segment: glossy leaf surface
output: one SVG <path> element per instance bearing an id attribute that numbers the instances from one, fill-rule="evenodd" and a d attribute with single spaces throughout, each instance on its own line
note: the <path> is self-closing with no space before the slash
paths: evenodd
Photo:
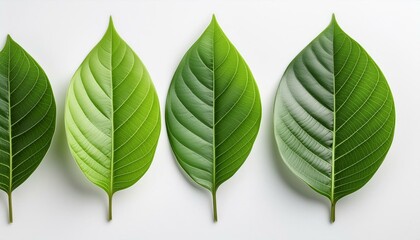
<path id="1" fill-rule="evenodd" d="M 290 63 L 281 80 L 276 97 L 274 111 L 274 129 L 279 151 L 286 165 L 299 177 L 316 191 L 330 199 L 331 203 L 331 222 L 335 220 L 335 204 L 341 198 L 359 189 L 369 181 L 381 164 L 390 147 L 393 137 L 395 122 L 395 112 L 392 94 L 384 76 L 379 68 L 363 48 L 340 28 L 333 16 L 331 24 L 316 38 Z"/>
<path id="2" fill-rule="evenodd" d="M 65 114 L 66 133 L 70 150 L 78 165 L 89 180 L 104 190 L 109 195 L 109 219 L 112 219 L 112 197 L 115 192 L 129 187 L 138 181 L 148 169 L 153 159 L 160 132 L 160 113 L 158 97 L 148 72 L 139 58 L 117 33 L 111 19 L 108 30 L 100 42 L 94 47 L 73 76 L 67 95 Z"/>
<path id="3" fill-rule="evenodd" d="M 186 173 L 192 180 L 212 193 L 213 199 L 214 220 L 217 221 L 216 197 L 216 190 L 224 182 L 234 175 L 249 155 L 258 132 L 261 118 L 261 104 L 258 89 L 255 81 L 249 68 L 239 53 L 223 32 L 214 17 L 209 26 L 183 57 L 175 73 L 168 93 L 166 105 L 166 122 L 169 139 L 174 153 L 179 164 Z"/>
<path id="4" fill-rule="evenodd" d="M 9 36 L 3 49 L 0 53 L 0 189 L 6 192 L 9 197 L 9 221 L 13 222 L 11 195 L 13 190 L 23 183 L 34 171 L 40 163 L 46 154 L 51 142 L 55 128 L 56 108 L 54 97 L 49 81 L 44 71 L 30 55 Z"/>

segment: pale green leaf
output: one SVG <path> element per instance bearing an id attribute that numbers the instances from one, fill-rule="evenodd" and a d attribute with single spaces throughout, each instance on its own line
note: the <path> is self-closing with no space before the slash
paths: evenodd
<path id="1" fill-rule="evenodd" d="M 65 114 L 66 135 L 71 152 L 77 163 L 87 178 L 92 182 L 103 189 L 109 195 L 109 219 L 112 219 L 112 197 L 115 192 L 129 187 L 138 181 L 148 169 L 153 159 L 160 132 L 160 113 L 158 97 L 148 72 L 139 58 L 117 33 L 111 19 L 108 29 L 101 41 L 91 51 L 76 72 L 71 81 L 67 96 Z"/>

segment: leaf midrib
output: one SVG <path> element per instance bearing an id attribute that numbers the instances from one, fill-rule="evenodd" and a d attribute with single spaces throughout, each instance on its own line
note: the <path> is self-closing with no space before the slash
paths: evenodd
<path id="1" fill-rule="evenodd" d="M 8 89 L 8 116 L 9 136 L 9 190 L 8 194 L 10 195 L 12 191 L 12 170 L 13 166 L 12 164 L 13 160 L 12 143 L 12 135 L 11 116 L 11 103 L 10 82 L 10 74 L 11 68 L 10 70 L 11 60 L 11 42 L 9 42 L 8 47 L 9 48 L 8 51 L 9 56 L 8 59 Z"/>
<path id="2" fill-rule="evenodd" d="M 113 26 L 111 26 L 110 31 L 110 69 L 109 67 L 110 75 L 110 87 L 111 113 L 110 119 L 111 123 L 111 149 L 110 170 L 110 190 L 108 194 L 109 194 L 110 198 L 112 198 L 113 192 L 114 169 L 114 112 L 113 91 L 113 68 L 112 64 L 113 48 Z"/>
<path id="3" fill-rule="evenodd" d="M 216 155 L 215 128 L 215 106 L 216 102 L 215 97 L 215 50 L 215 24 L 213 21 L 212 44 L 212 72 L 212 83 L 213 89 L 212 93 L 213 103 L 212 110 L 213 125 L 212 130 L 213 136 L 212 140 L 213 144 L 212 147 L 213 155 L 212 178 L 212 195 L 214 196 L 216 193 Z"/>
<path id="4" fill-rule="evenodd" d="M 336 24 L 334 20 L 332 28 L 332 64 L 333 64 L 332 68 L 333 74 L 332 72 L 333 80 L 333 130 L 332 149 L 331 170 L 331 197 L 330 195 L 331 204 L 335 204 L 334 193 L 335 195 L 335 158 L 336 138 L 336 96 L 335 75 L 335 54 L 334 56 L 335 50 L 334 46 L 335 30 L 335 26 Z"/>

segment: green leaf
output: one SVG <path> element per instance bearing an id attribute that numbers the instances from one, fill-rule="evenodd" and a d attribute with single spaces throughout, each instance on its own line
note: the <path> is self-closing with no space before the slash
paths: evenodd
<path id="1" fill-rule="evenodd" d="M 395 110 L 391 91 L 381 71 L 364 49 L 341 29 L 333 16 L 331 24 L 316 38 L 290 63 L 283 76 L 279 86 L 275 102 L 274 113 L 274 128 L 275 136 L 281 156 L 288 167 L 300 178 L 316 191 L 330 199 L 331 203 L 331 222 L 335 221 L 335 204 L 341 198 L 359 189 L 369 181 L 384 160 L 392 142 L 395 124 Z"/>
<path id="2" fill-rule="evenodd" d="M 109 198 L 109 220 L 112 220 L 112 197 L 115 192 L 130 187 L 140 179 L 148 169 L 152 161 L 156 148 L 160 132 L 160 111 L 158 97 L 148 72 L 139 58 L 117 33 L 110 18 L 108 30 L 102 39 L 91 51 L 73 76 L 67 95 L 65 114 L 66 135 L 71 152 L 77 163 L 87 178 L 106 192 Z"/>
<path id="3" fill-rule="evenodd" d="M 56 110 L 55 101 L 51 87 L 45 72 L 31 56 L 8 35 L 6 43 L 3 49 L 0 53 L 0 189 L 4 191 L 8 194 L 9 206 L 9 221 L 13 223 L 11 192 L 24 182 L 35 170 L 46 154 L 51 142 L 55 128 Z"/>
<path id="4" fill-rule="evenodd" d="M 251 150 L 259 129 L 261 118 L 261 104 L 258 89 L 255 81 L 249 68 L 234 46 L 225 35 L 213 15 L 211 23 L 200 37 L 187 52 L 181 61 L 175 73 L 168 93 L 166 105 L 166 123 L 169 139 L 174 153 L 179 164 L 192 180 L 212 193 L 213 201 L 214 221 L 217 221 L 216 192 L 219 186 L 231 177 L 241 166 L 249 154 Z"/>

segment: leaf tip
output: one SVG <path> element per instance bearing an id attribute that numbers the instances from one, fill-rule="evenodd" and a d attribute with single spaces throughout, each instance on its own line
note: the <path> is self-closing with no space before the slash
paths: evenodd
<path id="1" fill-rule="evenodd" d="M 114 24 L 112 16 L 110 14 L 108 27 L 107 29 L 106 34 L 107 36 L 116 34 L 116 30 Z"/>
<path id="2" fill-rule="evenodd" d="M 7 34 L 6 41 L 4 46 L 3 49 L 0 50 L 0 52 L 3 52 L 9 45 L 10 44 L 13 42 L 14 42 L 11 36 L 9 35 L 11 34 Z"/>
<path id="3" fill-rule="evenodd" d="M 212 14 L 212 17 L 211 24 L 216 24 L 217 25 L 218 24 L 215 14 Z"/>
<path id="4" fill-rule="evenodd" d="M 113 27 L 111 28 L 113 28 L 114 26 L 113 22 L 112 15 L 110 15 L 109 20 L 109 28 Z"/>
<path id="5" fill-rule="evenodd" d="M 337 24 L 337 22 L 335 14 L 333 12 L 331 20 L 331 24 Z"/>
<path id="6" fill-rule="evenodd" d="M 7 34 L 7 36 L 6 43 L 13 42 L 13 39 L 10 34 Z"/>
<path id="7" fill-rule="evenodd" d="M 331 29 L 340 28 L 337 22 L 335 14 L 333 12 L 330 23 L 328 27 L 329 28 Z"/>

